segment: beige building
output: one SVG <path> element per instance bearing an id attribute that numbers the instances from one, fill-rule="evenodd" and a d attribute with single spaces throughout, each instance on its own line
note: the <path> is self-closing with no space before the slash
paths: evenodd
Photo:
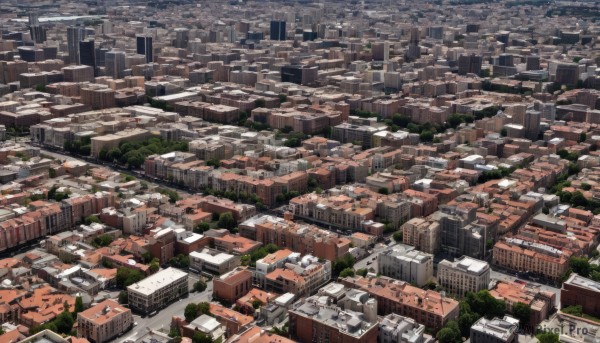
<path id="1" fill-rule="evenodd" d="M 93 343 L 101 343 L 110 341 L 131 328 L 133 324 L 133 318 L 131 310 L 122 306 L 113 300 L 108 299 L 82 312 L 78 313 L 77 318 L 77 336 L 84 338 Z"/>
<path id="2" fill-rule="evenodd" d="M 188 274 L 175 268 L 167 268 L 156 273 L 146 278 L 139 282 L 127 287 L 129 305 L 132 310 L 142 313 L 150 313 L 162 309 L 170 303 L 188 294 L 189 290 L 188 279 Z"/>
<path id="3" fill-rule="evenodd" d="M 487 289 L 490 281 L 490 268 L 487 262 L 475 259 L 467 256 L 464 256 L 452 262 L 445 260 L 441 261 L 438 265 L 438 282 L 448 293 L 462 297 L 468 292 L 477 292 L 481 290 Z"/>
<path id="4" fill-rule="evenodd" d="M 409 282 L 418 286 L 423 286 L 433 278 L 433 255 L 415 249 L 414 247 L 402 244 L 398 244 L 391 249 L 379 253 L 378 258 L 378 272 L 382 275 L 390 277 L 395 279 Z"/>
<path id="5" fill-rule="evenodd" d="M 403 243 L 414 246 L 416 248 L 424 252 L 435 254 L 439 249 L 439 242 L 440 226 L 438 222 L 429 220 L 422 218 L 412 218 L 401 227 L 403 234 Z"/>
<path id="6" fill-rule="evenodd" d="M 132 142 L 141 141 L 146 139 L 150 137 L 151 133 L 149 131 L 142 129 L 136 128 L 134 129 L 121 131 L 113 134 L 104 135 L 91 138 L 91 152 L 92 156 L 97 157 L 102 149 L 109 150 L 113 148 L 119 147 L 120 143 L 125 141 Z"/>

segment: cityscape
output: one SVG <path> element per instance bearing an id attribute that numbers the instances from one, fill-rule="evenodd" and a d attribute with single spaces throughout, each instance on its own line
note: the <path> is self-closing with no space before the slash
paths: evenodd
<path id="1" fill-rule="evenodd" d="M 600 337 L 600 1 L 590 0 L 0 0 L 0 343 L 599 343 Z"/>

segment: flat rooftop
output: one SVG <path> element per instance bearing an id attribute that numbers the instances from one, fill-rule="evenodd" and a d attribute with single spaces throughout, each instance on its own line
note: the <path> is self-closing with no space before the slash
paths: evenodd
<path id="1" fill-rule="evenodd" d="M 158 290 L 167 286 L 175 281 L 188 277 L 188 273 L 182 271 L 171 267 L 160 271 L 148 277 L 137 283 L 131 285 L 126 289 L 145 295 L 150 295 Z"/>

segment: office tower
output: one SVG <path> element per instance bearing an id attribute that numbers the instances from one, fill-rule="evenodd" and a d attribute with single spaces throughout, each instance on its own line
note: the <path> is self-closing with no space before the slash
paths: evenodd
<path id="1" fill-rule="evenodd" d="M 271 21 L 270 26 L 270 39 L 273 40 L 286 40 L 286 22 L 284 21 Z"/>
<path id="2" fill-rule="evenodd" d="M 541 118 L 543 118 L 549 121 L 554 122 L 556 118 L 556 106 L 554 103 L 548 102 L 550 103 L 546 103 L 540 102 L 539 101 L 534 103 L 534 108 L 535 110 L 540 112 L 541 114 Z"/>
<path id="3" fill-rule="evenodd" d="M 536 55 L 531 55 L 533 56 L 527 56 L 526 59 L 526 70 L 540 70 L 540 57 Z"/>
<path id="4" fill-rule="evenodd" d="M 466 33 L 477 33 L 479 30 L 479 24 L 467 24 L 466 29 Z"/>
<path id="5" fill-rule="evenodd" d="M 513 55 L 509 54 L 500 54 L 498 60 L 498 65 L 500 66 L 513 67 L 514 65 L 514 60 Z"/>
<path id="6" fill-rule="evenodd" d="M 566 85 L 572 85 L 570 86 L 576 85 L 579 78 L 579 68 L 578 64 L 572 63 L 561 63 L 557 65 L 556 72 L 555 82 Z"/>
<path id="7" fill-rule="evenodd" d="M 38 14 L 34 12 L 29 12 L 29 20 L 28 24 L 30 31 L 31 38 L 34 43 L 40 44 L 46 41 L 46 29 L 40 25 L 39 21 Z"/>
<path id="8" fill-rule="evenodd" d="M 540 130 L 541 111 L 527 110 L 525 114 L 524 125 L 525 137 L 533 141 L 537 141 Z"/>
<path id="9" fill-rule="evenodd" d="M 185 28 L 176 28 L 175 30 L 176 36 L 175 40 L 174 45 L 177 48 L 183 48 L 183 49 L 187 48 L 189 39 L 189 30 Z"/>
<path id="10" fill-rule="evenodd" d="M 101 48 L 99 47 L 95 49 L 96 54 L 95 55 L 96 59 L 96 63 L 97 67 L 104 67 L 105 65 L 106 53 L 110 50 L 107 48 Z"/>
<path id="11" fill-rule="evenodd" d="M 69 63 L 79 63 L 79 42 L 85 38 L 85 27 L 67 27 L 67 43 L 69 59 Z"/>
<path id="12" fill-rule="evenodd" d="M 470 73 L 479 75 L 481 71 L 482 61 L 482 57 L 473 54 L 471 55 L 463 55 L 459 56 L 458 63 L 458 75 L 465 75 Z"/>
<path id="13" fill-rule="evenodd" d="M 310 85 L 317 81 L 318 69 L 316 66 L 312 67 L 305 66 L 299 65 L 287 65 L 282 67 L 281 74 L 281 82 L 288 82 L 305 85 Z"/>
<path id="14" fill-rule="evenodd" d="M 428 28 L 428 35 L 430 38 L 437 39 L 443 39 L 443 37 L 444 31 L 442 26 L 438 26 L 436 27 L 432 27 Z"/>
<path id="15" fill-rule="evenodd" d="M 314 41 L 317 37 L 317 32 L 315 32 L 311 30 L 304 30 L 303 33 L 303 41 Z"/>
<path id="16" fill-rule="evenodd" d="M 21 47 L 18 47 L 19 55 L 22 60 L 28 62 L 33 62 L 40 61 L 44 60 L 44 53 L 42 49 L 37 48 L 29 46 L 25 46 Z"/>
<path id="17" fill-rule="evenodd" d="M 476 208 L 458 205 L 449 206 L 445 205 L 440 207 L 440 211 L 434 213 L 440 224 L 440 235 L 441 247 L 443 251 L 454 256 L 465 255 L 476 258 L 484 258 L 487 239 L 492 237 L 494 228 L 476 222 Z"/>
<path id="18" fill-rule="evenodd" d="M 420 32 L 418 28 L 412 28 L 410 31 L 410 38 L 407 50 L 405 57 L 406 61 L 410 61 L 408 62 L 414 61 L 421 57 L 419 42 L 420 36 Z"/>
<path id="19" fill-rule="evenodd" d="M 96 56 L 95 43 L 93 39 L 88 39 L 79 42 L 80 58 L 79 62 L 80 64 L 89 66 L 95 69 L 96 65 Z"/>
<path id="20" fill-rule="evenodd" d="M 509 38 L 510 32 L 506 31 L 500 31 L 496 36 L 496 40 L 501 43 L 503 43 L 503 52 L 509 44 Z"/>
<path id="21" fill-rule="evenodd" d="M 136 37 L 137 49 L 137 54 L 145 55 L 146 59 L 146 63 L 154 62 L 153 61 L 153 38 L 150 36 L 138 36 Z"/>
<path id="22" fill-rule="evenodd" d="M 372 52 L 372 57 L 374 61 L 385 61 L 389 59 L 389 44 L 386 42 L 376 42 L 372 44 L 371 48 Z"/>
<path id="23" fill-rule="evenodd" d="M 124 77 L 124 71 L 126 67 L 126 56 L 125 52 L 117 49 L 113 49 L 105 54 L 105 59 L 106 75 L 111 77 L 115 79 L 119 79 Z"/>

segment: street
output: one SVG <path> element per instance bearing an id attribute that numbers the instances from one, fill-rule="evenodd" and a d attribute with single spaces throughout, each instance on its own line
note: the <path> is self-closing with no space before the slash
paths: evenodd
<path id="1" fill-rule="evenodd" d="M 134 341 L 147 333 L 148 330 L 161 330 L 168 334 L 170 328 L 171 318 L 176 315 L 183 316 L 185 308 L 189 303 L 209 302 L 212 298 L 213 281 L 208 281 L 206 291 L 199 293 L 198 292 L 190 293 L 188 297 L 179 300 L 173 303 L 169 306 L 161 310 L 155 315 L 151 317 L 147 316 L 144 318 L 136 314 L 133 315 L 134 321 L 138 323 L 124 336 L 115 340 L 115 342 L 123 343 L 130 340 Z M 190 286 L 198 280 L 198 276 L 191 273 L 189 274 Z"/>
<path id="2" fill-rule="evenodd" d="M 377 257 L 379 253 L 385 250 L 392 248 L 396 243 L 392 241 L 388 246 L 382 243 L 377 243 L 374 248 L 372 253 L 365 257 L 365 258 L 360 260 L 355 263 L 354 268 L 355 270 L 362 269 L 366 269 L 370 272 L 377 273 L 378 271 L 378 262 Z"/>

